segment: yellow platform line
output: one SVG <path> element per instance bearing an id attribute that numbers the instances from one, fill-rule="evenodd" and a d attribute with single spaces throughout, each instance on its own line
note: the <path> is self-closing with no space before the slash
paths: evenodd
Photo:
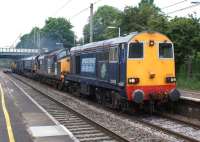
<path id="1" fill-rule="evenodd" d="M 9 140 L 9 142 L 15 142 L 15 141 L 12 128 L 9 114 L 6 107 L 5 102 L 4 92 L 3 91 L 1 83 L 0 85 L 1 99 L 2 103 L 2 107 L 4 114 L 6 122 L 7 129 Z"/>

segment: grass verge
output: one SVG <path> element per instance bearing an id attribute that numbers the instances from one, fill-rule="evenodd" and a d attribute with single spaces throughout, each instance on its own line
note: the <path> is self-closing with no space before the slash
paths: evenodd
<path id="1" fill-rule="evenodd" d="M 196 78 L 191 79 L 187 79 L 187 78 L 182 76 L 178 76 L 177 79 L 177 84 L 178 88 L 188 90 L 195 90 L 200 91 L 200 80 L 199 80 Z"/>

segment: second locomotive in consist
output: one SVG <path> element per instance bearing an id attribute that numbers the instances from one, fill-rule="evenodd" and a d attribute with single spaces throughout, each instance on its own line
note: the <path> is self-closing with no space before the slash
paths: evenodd
<path id="1" fill-rule="evenodd" d="M 99 103 L 108 104 L 114 108 L 119 108 L 125 109 L 132 105 L 139 104 L 144 106 L 147 104 L 159 104 L 163 102 L 176 101 L 180 98 L 180 94 L 176 88 L 175 66 L 174 55 L 174 49 L 172 41 L 165 35 L 155 32 L 144 32 L 140 33 L 133 33 L 127 36 L 107 40 L 103 41 L 90 43 L 85 45 L 71 48 L 70 53 L 65 56 L 63 62 L 69 63 L 65 67 L 66 72 L 62 73 L 64 80 L 61 79 L 60 82 L 54 82 L 60 86 L 64 86 L 69 92 L 75 92 L 79 94 L 92 96 L 96 98 Z M 53 53 L 48 53 L 48 55 L 41 55 L 35 58 L 35 61 L 32 61 L 36 66 L 32 76 L 43 75 L 40 73 L 42 68 L 40 64 L 42 56 L 53 56 Z M 58 70 L 57 69 L 59 61 L 54 60 L 51 66 L 55 68 L 53 74 L 57 74 Z M 47 66 L 42 70 L 48 70 Z M 22 67 L 17 65 L 16 68 L 20 68 Z M 48 67 L 48 59 L 46 64 Z M 21 69 L 22 72 L 26 70 Z"/>

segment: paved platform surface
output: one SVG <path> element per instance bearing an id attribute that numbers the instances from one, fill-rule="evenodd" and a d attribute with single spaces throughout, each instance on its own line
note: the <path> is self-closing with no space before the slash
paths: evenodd
<path id="1" fill-rule="evenodd" d="M 200 91 L 192 91 L 184 90 L 180 90 L 181 96 L 182 99 L 191 100 L 191 101 L 200 102 Z"/>
<path id="2" fill-rule="evenodd" d="M 15 82 L 9 79 L 9 77 L 0 70 L 0 142 L 71 142 L 76 141 L 72 134 L 55 120 L 40 106 L 29 97 L 26 95 L 29 94 L 22 89 L 16 86 Z"/>

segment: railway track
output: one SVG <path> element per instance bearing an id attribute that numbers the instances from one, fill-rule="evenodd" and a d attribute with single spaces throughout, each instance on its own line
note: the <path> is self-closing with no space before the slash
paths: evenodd
<path id="1" fill-rule="evenodd" d="M 155 115 L 157 115 L 161 117 L 162 117 L 175 121 L 177 121 L 184 124 L 192 126 L 196 128 L 200 129 L 200 120 L 198 119 L 193 119 L 183 116 L 179 115 L 181 114 L 176 115 L 175 113 L 171 113 L 159 112 L 155 112 Z"/>
<path id="2" fill-rule="evenodd" d="M 46 96 L 41 97 L 41 96 L 40 96 L 33 98 L 46 109 L 52 116 L 73 133 L 76 138 L 80 141 L 88 142 L 97 141 L 114 142 L 118 141 L 129 142 L 126 139 L 110 131 L 97 123 L 90 120 L 86 117 L 68 107 L 60 102 L 59 102 L 53 98 L 49 97 L 49 95 L 47 99 Z"/>
<path id="3" fill-rule="evenodd" d="M 44 93 L 25 82 L 22 82 L 32 88 L 34 90 L 38 92 L 39 93 L 34 95 L 30 96 L 36 101 L 50 114 L 58 121 L 63 125 L 71 132 L 72 132 L 75 137 L 81 142 L 96 142 L 100 141 L 107 142 L 129 142 L 129 140 L 107 129 L 103 126 L 93 121 L 87 117 L 81 114 L 75 110 L 67 106 L 63 103 L 52 97 Z"/>
<path id="4" fill-rule="evenodd" d="M 128 141 L 127 139 L 120 136 L 110 131 L 98 124 L 92 124 L 95 122 L 89 122 L 92 120 L 87 120 L 87 123 L 83 123 L 81 119 L 89 119 L 88 118 L 77 112 L 74 113 L 79 116 L 77 117 L 82 117 L 80 119 L 73 115 L 65 115 L 65 114 L 60 107 L 57 111 L 54 107 L 49 110 L 50 114 L 51 114 L 71 131 L 75 133 L 73 134 L 79 138 L 84 137 L 85 139 L 84 135 L 92 136 L 98 136 L 106 138 L 106 140 L 117 141 Z M 128 116 L 126 115 L 127 119 L 128 117 L 130 118 L 138 121 L 139 122 L 149 126 L 153 128 L 164 132 L 170 135 L 177 136 L 175 137 L 180 138 L 186 141 L 190 141 L 199 142 L 200 140 L 200 130 L 199 126 L 191 125 L 190 123 L 182 122 L 179 120 L 174 120 L 166 117 L 152 116 L 146 116 L 140 117 Z M 58 101 L 50 96 L 40 91 L 40 90 L 21 79 L 14 77 L 17 79 L 21 81 L 35 90 L 52 101 L 58 103 L 64 107 L 66 107 L 66 105 L 62 102 Z M 97 127 L 101 130 L 100 133 L 97 133 L 93 134 L 94 133 L 89 134 L 85 131 L 79 133 L 76 129 L 76 128 L 80 130 L 87 130 L 88 132 L 92 132 L 93 130 L 96 132 L 98 131 L 94 130 L 92 125 L 98 125 L 94 127 L 96 128 Z M 109 133 L 110 133 L 109 136 L 103 135 Z M 69 112 L 73 112 L 75 110 L 69 110 Z M 75 123 L 70 125 L 70 122 Z M 78 124 L 77 126 L 73 125 Z M 110 139 L 110 138 L 114 138 L 115 139 Z M 41 99 L 37 100 L 40 101 L 40 100 Z M 83 128 L 80 127 L 83 126 Z M 99 141 L 101 141 L 100 138 Z"/>
<path id="5" fill-rule="evenodd" d="M 179 120 L 173 120 L 168 118 L 157 116 L 148 116 L 146 117 L 142 117 L 138 118 L 138 117 L 136 118 L 139 122 L 144 123 L 149 126 L 160 130 L 172 135 L 176 135 L 175 136 L 187 141 L 198 142 L 200 142 L 200 129 L 198 125 L 196 126 L 189 124 L 191 123 L 182 122 Z"/>

